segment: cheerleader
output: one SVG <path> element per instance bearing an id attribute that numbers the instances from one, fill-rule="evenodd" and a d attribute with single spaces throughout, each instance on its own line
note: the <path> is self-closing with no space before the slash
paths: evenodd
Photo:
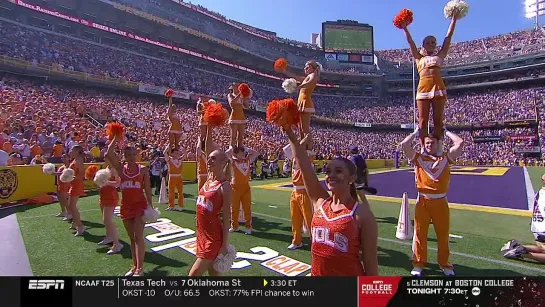
<path id="1" fill-rule="evenodd" d="M 207 122 L 204 121 L 205 105 L 201 98 L 200 97 L 197 101 L 197 107 L 196 105 L 198 117 L 198 122 L 200 134 L 200 139 L 204 139 L 206 137 L 207 127 Z"/>
<path id="2" fill-rule="evenodd" d="M 231 142 L 230 144 L 232 148 L 237 147 L 243 146 L 243 142 L 247 121 L 244 114 L 244 109 L 248 109 L 249 105 L 248 98 L 244 98 L 240 92 L 238 88 L 238 84 L 234 83 L 229 87 L 228 101 L 231 108 L 231 112 L 229 120 L 229 123 L 231 127 Z"/>
<path id="3" fill-rule="evenodd" d="M 173 97 L 171 96 L 167 98 L 169 98 L 169 104 L 167 114 L 170 124 L 168 133 L 169 139 L 170 144 L 173 144 L 173 147 L 177 149 L 180 141 L 180 137 L 182 133 L 182 128 L 179 117 L 177 116 L 175 107 L 173 103 Z"/>
<path id="4" fill-rule="evenodd" d="M 311 116 L 315 113 L 315 106 L 312 98 L 312 94 L 319 80 L 322 67 L 318 62 L 313 60 L 306 62 L 304 68 L 304 72 L 306 76 L 298 76 L 284 68 L 279 71 L 283 73 L 287 76 L 296 80 L 301 83 L 298 87 L 300 90 L 297 103 L 298 109 L 301 114 L 301 120 L 299 125 L 300 137 L 302 140 L 310 131 Z M 310 138 L 308 144 L 312 150 L 312 141 Z"/>
<path id="5" fill-rule="evenodd" d="M 103 222 L 106 229 L 106 237 L 97 245 L 107 245 L 112 244 L 112 246 L 106 255 L 110 255 L 118 253 L 122 250 L 123 244 L 119 242 L 118 232 L 113 220 L 114 212 L 115 207 L 118 205 L 119 199 L 117 188 L 120 187 L 121 180 L 116 171 L 111 166 L 107 166 L 111 174 L 108 183 L 99 189 L 99 196 L 100 194 L 99 202 L 102 214 Z"/>
<path id="6" fill-rule="evenodd" d="M 168 144 L 163 153 L 168 169 L 169 176 L 168 177 L 168 207 L 166 211 L 176 210 L 177 211 L 183 211 L 184 206 L 183 185 L 183 161 L 187 155 L 181 154 L 179 150 L 175 148 L 172 148 L 170 144 Z M 178 204 L 179 208 L 175 208 L 176 190 L 178 193 Z"/>
<path id="7" fill-rule="evenodd" d="M 236 147 L 234 148 L 230 148 L 226 153 L 233 165 L 233 176 L 231 184 L 232 186 L 232 207 L 231 216 L 234 217 L 231 221 L 231 225 L 230 232 L 237 232 L 239 229 L 239 219 L 238 219 L 241 207 L 243 211 L 246 230 L 245 234 L 249 235 L 252 233 L 251 202 L 251 189 L 249 184 L 250 174 L 250 166 L 257 158 L 259 154 L 255 151 L 251 149 L 246 149 L 243 147 Z"/>
<path id="8" fill-rule="evenodd" d="M 57 179 L 57 194 L 59 202 L 61 208 L 61 212 L 55 216 L 59 217 L 63 217 L 63 221 L 68 221 L 72 220 L 72 216 L 69 210 L 69 197 L 68 193 L 70 189 L 70 183 L 64 183 L 60 180 L 60 176 L 65 169 L 70 167 L 70 159 L 68 155 L 64 154 L 61 157 L 62 164 L 58 169 L 56 173 Z"/>
<path id="9" fill-rule="evenodd" d="M 202 276 L 207 270 L 210 276 L 219 276 L 219 273 L 213 267 L 213 263 L 219 254 L 227 254 L 229 243 L 229 222 L 231 219 L 231 211 L 232 189 L 230 184 L 231 176 L 231 163 L 225 152 L 219 150 L 209 151 L 212 147 L 212 129 L 209 125 L 205 141 L 205 154 L 207 154 L 207 161 L 208 177 L 202 188 L 199 191 L 196 207 L 197 259 L 189 272 L 189 276 Z M 220 213 L 223 213 L 223 224 L 220 218 Z"/>
<path id="10" fill-rule="evenodd" d="M 121 199 L 120 215 L 131 243 L 132 267 L 124 276 L 142 276 L 143 270 L 145 252 L 144 229 L 144 222 L 142 218 L 145 210 L 149 207 L 153 208 L 149 169 L 136 163 L 137 149 L 129 145 L 123 149 L 123 156 L 126 164 L 122 165 L 120 160 L 115 153 L 115 148 L 120 141 L 119 136 L 115 136 L 108 147 L 105 158 L 106 162 L 116 171 L 120 178 Z"/>
<path id="11" fill-rule="evenodd" d="M 86 227 L 83 225 L 77 204 L 80 197 L 85 195 L 84 188 L 84 180 L 85 174 L 84 159 L 85 153 L 82 146 L 78 145 L 74 145 L 70 151 L 70 156 L 73 160 L 69 166 L 74 172 L 74 178 L 70 183 L 70 187 L 68 192 L 69 198 L 69 202 L 68 209 L 72 216 L 72 224 L 71 229 L 76 230 L 75 236 L 80 236 L 86 231 Z"/>
<path id="12" fill-rule="evenodd" d="M 356 167 L 351 161 L 343 157 L 332 160 L 326 167 L 326 181 L 327 189 L 323 187 L 317 177 L 305 147 L 300 144 L 296 136 L 289 126 L 282 127 L 289 139 L 291 148 L 300 170 L 306 191 L 314 208 L 314 212 L 312 220 L 312 245 L 311 249 L 312 255 L 312 276 L 378 276 L 378 261 L 377 257 L 378 243 L 378 225 L 367 201 L 361 203 L 357 202 L 358 197 L 354 183 L 356 179 Z M 364 255 L 360 261 L 360 251 Z M 330 197 L 328 190 L 332 193 Z"/>
<path id="13" fill-rule="evenodd" d="M 417 103 L 419 123 L 419 129 L 424 132 L 420 137 L 422 147 L 424 143 L 424 139 L 428 134 L 428 125 L 430 108 L 433 109 L 434 136 L 441 141 L 438 147 L 442 148 L 442 141 L 444 132 L 444 117 L 444 110 L 447 100 L 447 93 L 445 84 L 441 76 L 441 69 L 448 54 L 457 19 L 457 13 L 454 13 L 447 33 L 440 50 L 436 51 L 437 43 L 437 39 L 433 36 L 428 36 L 424 39 L 420 51 L 417 47 L 407 27 L 407 24 L 400 24 L 403 30 L 410 47 L 410 50 L 415 61 L 419 75 L 419 80 L 416 97 Z"/>

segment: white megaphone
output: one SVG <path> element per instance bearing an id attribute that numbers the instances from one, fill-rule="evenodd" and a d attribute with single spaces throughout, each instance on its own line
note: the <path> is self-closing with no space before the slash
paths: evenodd
<path id="1" fill-rule="evenodd" d="M 398 223 L 396 231 L 396 238 L 400 240 L 411 240 L 413 237 L 413 227 L 412 223 L 410 219 L 410 214 L 408 196 L 406 192 L 403 195 L 399 216 Z"/>
<path id="2" fill-rule="evenodd" d="M 167 204 L 168 202 L 168 195 L 166 180 L 163 176 L 161 183 L 160 193 L 159 198 L 159 204 Z"/>

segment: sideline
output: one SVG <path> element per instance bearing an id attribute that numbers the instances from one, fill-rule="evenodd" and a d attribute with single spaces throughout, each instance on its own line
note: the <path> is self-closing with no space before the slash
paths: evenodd
<path id="1" fill-rule="evenodd" d="M 0 216 L 0 276 L 33 276 L 33 275 L 25 245 L 20 229 L 16 213 L 12 212 L 4 216 Z"/>
<path id="2" fill-rule="evenodd" d="M 545 274 L 545 269 L 527 266 L 517 263 L 500 260 L 492 259 L 480 256 L 464 253 L 451 251 L 451 254 L 454 255 L 470 259 L 477 260 L 509 267 L 521 269 L 528 271 L 535 272 L 542 274 Z M 286 222 L 291 223 L 290 219 L 262 213 L 258 212 L 252 212 L 253 215 L 274 219 Z M 382 241 L 410 247 L 412 246 L 412 243 L 386 238 L 378 237 L 379 241 Z M 42 215 L 36 216 L 22 217 L 19 219 L 30 219 L 48 217 L 54 217 L 56 214 L 50 214 L 48 215 Z M 79 212 L 83 212 L 100 211 L 99 207 L 94 209 L 82 210 Z M 186 200 L 191 201 L 195 201 L 195 198 L 183 198 Z M 428 246 L 429 250 L 437 251 L 437 248 L 429 247 Z M 20 237 L 20 231 L 19 234 Z M 21 240 L 22 243 L 22 237 Z"/>

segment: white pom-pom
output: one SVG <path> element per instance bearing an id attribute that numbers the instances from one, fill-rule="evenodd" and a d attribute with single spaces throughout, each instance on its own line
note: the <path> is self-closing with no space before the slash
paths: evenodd
<path id="1" fill-rule="evenodd" d="M 63 170 L 63 171 L 59 178 L 61 182 L 66 183 L 72 182 L 75 177 L 75 173 L 73 169 L 67 168 Z"/>
<path id="2" fill-rule="evenodd" d="M 51 163 L 48 163 L 43 165 L 42 170 L 44 174 L 51 175 L 55 174 L 55 169 L 56 171 L 55 165 Z"/>
<path id="3" fill-rule="evenodd" d="M 99 187 L 102 187 L 106 185 L 106 184 L 109 180 L 111 176 L 111 171 L 108 169 L 103 169 L 96 172 L 94 179 L 95 184 Z"/>
<path id="4" fill-rule="evenodd" d="M 215 260 L 213 264 L 213 268 L 217 271 L 221 273 L 227 272 L 231 267 L 233 265 L 234 261 L 236 258 L 236 251 L 234 246 L 230 244 L 228 247 L 228 252 L 225 254 L 219 254 Z"/>
<path id="5" fill-rule="evenodd" d="M 144 214 L 142 218 L 145 224 L 146 223 L 152 223 L 157 221 L 160 215 L 160 211 L 156 208 L 151 208 L 149 205 L 146 210 L 145 209 Z"/>
<path id="6" fill-rule="evenodd" d="M 444 8 L 444 14 L 446 18 L 453 18 L 456 12 L 456 19 L 461 19 L 467 15 L 469 10 L 469 6 L 468 3 L 462 0 L 452 0 L 448 2 Z"/>
<path id="7" fill-rule="evenodd" d="M 285 91 L 286 92 L 292 94 L 290 93 L 295 93 L 297 90 L 297 82 L 295 79 L 291 78 L 283 81 L 282 86 L 282 87 Z"/>

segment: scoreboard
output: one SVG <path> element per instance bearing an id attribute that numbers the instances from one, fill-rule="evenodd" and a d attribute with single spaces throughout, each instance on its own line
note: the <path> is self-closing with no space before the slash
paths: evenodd
<path id="1" fill-rule="evenodd" d="M 334 60 L 347 63 L 359 63 L 372 64 L 374 61 L 374 50 L 373 27 L 367 24 L 363 24 L 353 21 L 327 21 L 322 24 L 322 44 L 326 60 Z"/>

